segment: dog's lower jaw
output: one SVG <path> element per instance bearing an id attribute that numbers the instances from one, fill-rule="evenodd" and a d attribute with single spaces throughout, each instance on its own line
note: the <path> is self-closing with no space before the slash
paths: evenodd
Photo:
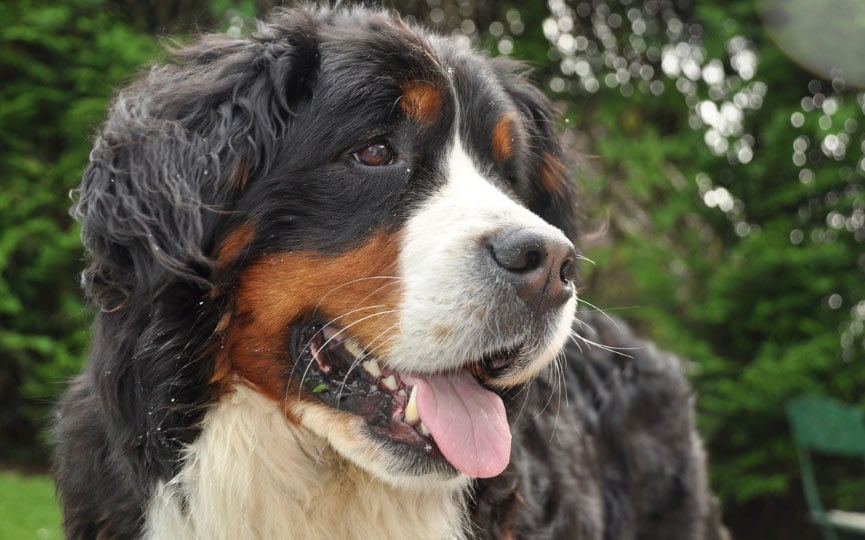
<path id="1" fill-rule="evenodd" d="M 240 383 L 233 392 L 207 413 L 200 436 L 186 451 L 182 469 L 171 481 L 157 484 L 146 511 L 143 537 L 147 539 L 246 539 L 269 538 L 364 539 L 372 538 L 461 539 L 467 536 L 466 502 L 468 482 L 426 483 L 423 488 L 412 486 L 398 487 L 374 477 L 338 454 L 322 439 L 311 432 L 288 421 L 276 403 Z"/>

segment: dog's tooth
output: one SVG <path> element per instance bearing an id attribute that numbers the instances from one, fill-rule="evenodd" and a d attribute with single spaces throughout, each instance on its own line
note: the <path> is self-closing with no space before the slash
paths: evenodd
<path id="1" fill-rule="evenodd" d="M 390 390 L 393 391 L 397 390 L 398 385 L 394 376 L 390 375 L 384 378 L 382 382 L 385 387 Z"/>
<path id="2" fill-rule="evenodd" d="M 405 406 L 404 418 L 407 423 L 412 424 L 416 423 L 419 419 L 417 407 L 417 398 L 418 388 L 416 384 L 412 388 L 406 407 Z"/>
<path id="3" fill-rule="evenodd" d="M 377 379 L 381 376 L 381 372 L 380 368 L 376 359 L 370 359 L 362 363 L 363 368 L 372 376 Z"/>
<path id="4" fill-rule="evenodd" d="M 421 433 L 425 436 L 430 436 L 430 433 L 428 429 L 423 422 L 420 422 L 419 426 L 420 430 Z"/>
<path id="5" fill-rule="evenodd" d="M 347 351 L 352 354 L 356 358 L 361 358 L 365 353 L 363 348 L 354 338 L 348 338 L 343 344 Z"/>
<path id="6" fill-rule="evenodd" d="M 404 389 L 400 389 L 398 392 L 398 395 L 402 397 L 407 397 L 407 395 Z"/>

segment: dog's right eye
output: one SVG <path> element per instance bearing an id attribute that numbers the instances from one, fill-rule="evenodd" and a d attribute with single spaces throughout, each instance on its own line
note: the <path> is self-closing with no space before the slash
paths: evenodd
<path id="1" fill-rule="evenodd" d="M 392 163 L 394 159 L 394 152 L 387 143 L 381 141 L 377 141 L 368 144 L 352 153 L 352 157 L 358 162 L 364 165 L 374 167 L 388 165 Z"/>

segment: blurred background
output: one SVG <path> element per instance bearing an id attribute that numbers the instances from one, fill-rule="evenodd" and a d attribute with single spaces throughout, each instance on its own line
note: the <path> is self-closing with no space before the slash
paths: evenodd
<path id="1" fill-rule="evenodd" d="M 820 531 L 809 522 L 796 453 L 784 411 L 785 402 L 802 393 L 822 394 L 865 409 L 865 74 L 865 5 L 856 0 L 777 0 L 522 0 L 394 0 L 387 2 L 408 20 L 460 38 L 490 52 L 524 59 L 562 114 L 561 127 L 582 187 L 581 208 L 585 220 L 583 248 L 594 263 L 583 268 L 582 309 L 599 309 L 630 322 L 644 335 L 683 357 L 698 396 L 699 424 L 710 457 L 712 486 L 722 502 L 725 522 L 739 539 L 817 539 Z M 59 538 L 59 515 L 46 474 L 49 454 L 46 431 L 53 401 L 86 358 L 90 314 L 82 303 L 77 275 L 83 265 L 77 225 L 68 217 L 69 197 L 86 163 L 91 139 L 114 92 L 172 45 L 202 31 L 217 30 L 239 35 L 255 30 L 253 20 L 274 5 L 266 0 L 67 0 L 61 3 L 7 0 L 0 4 L 0 375 L 0 538 Z M 865 470 L 862 462 L 825 461 L 823 499 L 852 510 L 865 510 Z"/>

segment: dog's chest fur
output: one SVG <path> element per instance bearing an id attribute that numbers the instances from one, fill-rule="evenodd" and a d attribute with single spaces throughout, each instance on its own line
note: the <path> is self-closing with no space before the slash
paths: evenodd
<path id="1" fill-rule="evenodd" d="M 438 485 L 398 488 L 381 482 L 339 456 L 314 435 L 289 423 L 274 402 L 241 385 L 232 396 L 224 400 L 207 414 L 201 435 L 187 450 L 181 472 L 168 483 L 160 483 L 151 498 L 146 512 L 144 539 L 232 539 L 255 538 L 366 539 L 377 538 L 460 539 L 466 537 L 466 488 L 464 484 L 445 487 Z"/>

